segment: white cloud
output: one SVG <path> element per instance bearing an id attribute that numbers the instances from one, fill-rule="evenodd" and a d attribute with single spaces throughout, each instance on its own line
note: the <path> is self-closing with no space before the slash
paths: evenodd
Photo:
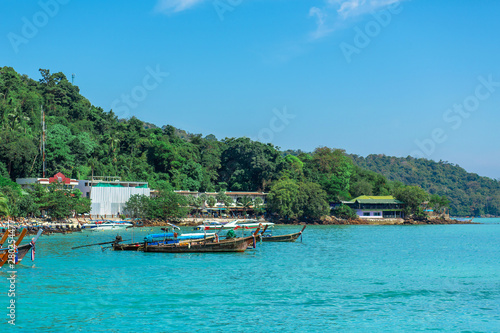
<path id="1" fill-rule="evenodd" d="M 318 39 L 325 36 L 334 31 L 340 26 L 345 25 L 345 21 L 357 17 L 382 9 L 393 4 L 405 1 L 406 0 L 325 0 L 325 4 L 322 8 L 312 7 L 309 12 L 309 17 L 316 17 L 316 23 L 317 27 L 315 31 L 311 33 L 311 39 Z"/>
<path id="2" fill-rule="evenodd" d="M 312 7 L 309 12 L 309 17 L 315 17 L 316 19 L 317 28 L 315 32 L 313 32 L 313 38 L 316 39 L 320 38 L 326 35 L 331 31 L 327 26 L 325 21 L 327 15 L 325 11 L 317 7 Z"/>
<path id="3" fill-rule="evenodd" d="M 337 12 L 344 18 L 361 15 L 381 9 L 389 5 L 403 1 L 401 0 L 329 0 L 330 3 L 335 2 L 339 5 Z"/>
<path id="4" fill-rule="evenodd" d="M 205 1 L 207 0 L 159 0 L 156 5 L 155 9 L 157 12 L 166 13 L 174 13 L 183 11 L 188 9 L 196 5 Z"/>

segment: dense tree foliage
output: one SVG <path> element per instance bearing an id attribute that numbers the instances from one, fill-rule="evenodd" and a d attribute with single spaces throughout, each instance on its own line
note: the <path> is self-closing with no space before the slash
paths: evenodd
<path id="1" fill-rule="evenodd" d="M 6 217 L 10 216 L 9 206 L 8 199 L 3 193 L 0 193 L 0 217 Z"/>
<path id="2" fill-rule="evenodd" d="M 71 84 L 63 73 L 52 73 L 48 70 L 40 69 L 41 79 L 37 81 L 17 73 L 11 67 L 2 67 L 0 74 L 0 214 L 7 212 L 12 216 L 24 216 L 48 209 L 58 216 L 67 214 L 68 210 L 51 204 L 55 202 L 71 203 L 71 212 L 85 212 L 90 203 L 84 200 L 74 203 L 68 195 L 49 191 L 53 197 L 42 199 L 44 195 L 39 189 L 24 193 L 13 181 L 19 177 L 40 177 L 42 166 L 40 149 L 41 137 L 41 110 L 43 105 L 46 124 L 46 163 L 48 176 L 60 171 L 70 178 L 87 179 L 93 176 L 118 176 L 125 181 L 147 181 L 153 189 L 161 189 L 162 195 L 148 201 L 146 208 L 133 208 L 138 205 L 145 206 L 144 199 L 136 198 L 137 203 L 130 202 L 131 214 L 165 218 L 181 216 L 184 212 L 179 206 L 200 209 L 200 200 L 183 203 L 171 190 L 210 191 L 270 191 L 268 210 L 283 217 L 294 218 L 315 218 L 329 211 L 328 202 L 347 200 L 360 195 L 390 195 L 404 185 L 420 185 L 431 194 L 445 195 L 451 201 L 452 213 L 481 213 L 500 214 L 500 186 L 497 182 L 470 174 L 455 166 L 423 160 L 397 159 L 370 156 L 365 159 L 355 156 L 351 158 L 343 150 L 321 147 L 310 153 L 299 151 L 280 152 L 278 147 L 244 138 L 226 138 L 218 141 L 213 135 L 190 134 L 167 124 L 161 128 L 143 122 L 136 118 L 118 119 L 112 110 L 106 112 L 101 108 L 93 105 L 79 93 L 79 88 Z M 229 197 L 217 196 L 217 201 L 228 208 L 231 203 Z M 263 204 L 254 201 L 254 209 L 263 210 Z M 251 202 L 240 202 L 245 211 L 251 206 Z M 209 198 L 208 206 L 216 205 Z"/>
<path id="3" fill-rule="evenodd" d="M 355 219 L 358 217 L 356 213 L 353 209 L 348 206 L 344 204 L 338 206 L 333 209 L 333 212 L 332 212 L 334 216 L 345 219 Z"/>
<path id="4" fill-rule="evenodd" d="M 264 144 L 256 141 L 252 141 L 248 138 L 231 138 L 222 141 L 223 147 L 220 159 L 221 168 L 219 172 L 219 179 L 231 189 L 236 191 L 240 190 L 245 191 L 260 191 L 267 190 L 271 182 L 276 179 L 278 172 L 282 169 L 283 159 L 277 149 L 271 144 Z"/>
<path id="5" fill-rule="evenodd" d="M 267 208 L 269 212 L 274 213 L 281 217 L 289 219 L 302 219 L 307 218 L 312 219 L 316 219 L 329 214 L 329 205 L 327 199 L 327 193 L 323 190 L 319 184 L 308 182 L 298 182 L 292 179 L 284 178 L 274 183 L 269 192 L 267 199 Z"/>
<path id="6" fill-rule="evenodd" d="M 9 216 L 13 217 L 20 216 L 40 216 L 43 211 L 52 218 L 59 219 L 89 213 L 91 206 L 90 199 L 81 197 L 81 192 L 78 190 L 65 189 L 63 185 L 56 183 L 51 184 L 48 188 L 37 184 L 25 191 L 20 189 L 19 185 L 7 179 L 0 177 L 0 216 Z"/>
<path id="7" fill-rule="evenodd" d="M 440 213 L 441 213 L 446 209 L 450 207 L 450 202 L 446 196 L 442 196 L 442 197 L 436 194 L 432 194 L 430 197 L 429 201 L 429 205 L 435 212 Z"/>
<path id="8" fill-rule="evenodd" d="M 162 188 L 156 197 L 148 197 L 144 195 L 132 195 L 125 205 L 125 212 L 133 217 L 141 218 L 175 220 L 186 216 L 189 210 L 188 207 L 190 203 L 187 198 L 168 189 Z M 201 206 L 201 203 L 195 205 L 195 207 Z M 199 202 L 202 200 L 196 200 Z"/>
<path id="9" fill-rule="evenodd" d="M 282 217 L 294 219 L 300 217 L 302 213 L 298 205 L 299 189 L 297 182 L 291 179 L 283 179 L 274 183 L 267 197 L 267 208 L 269 212 L 274 213 Z"/>
<path id="10" fill-rule="evenodd" d="M 126 213 L 132 217 L 139 218 L 143 218 L 147 216 L 148 214 L 149 197 L 145 195 L 135 194 L 130 197 L 128 201 L 127 201 L 124 209 Z"/>
<path id="11" fill-rule="evenodd" d="M 424 191 L 421 187 L 417 186 L 405 186 L 395 189 L 394 194 L 396 199 L 405 203 L 405 207 L 404 209 L 405 215 L 409 216 L 413 215 L 419 217 L 424 217 L 422 203 L 428 200 L 428 193 Z"/>
<path id="12" fill-rule="evenodd" d="M 420 186 L 429 193 L 446 197 L 450 204 L 450 213 L 454 215 L 500 215 L 500 181 L 485 177 L 481 177 L 474 173 L 469 173 L 459 166 L 443 161 L 436 162 L 425 159 L 417 159 L 412 157 L 400 158 L 381 155 L 370 155 L 365 158 L 353 154 L 352 159 L 357 166 L 371 170 L 386 177 L 391 180 L 401 182 L 407 185 L 413 185 Z"/>

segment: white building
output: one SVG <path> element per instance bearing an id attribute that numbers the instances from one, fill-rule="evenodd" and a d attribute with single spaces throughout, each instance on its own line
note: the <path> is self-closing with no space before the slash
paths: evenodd
<path id="1" fill-rule="evenodd" d="M 39 184 L 47 186 L 55 182 L 62 184 L 66 189 L 79 189 L 82 193 L 82 197 L 86 197 L 91 199 L 91 210 L 90 215 L 94 217 L 109 217 L 124 213 L 125 204 L 131 196 L 137 194 L 150 196 L 150 189 L 147 182 L 128 182 L 120 181 L 120 177 L 95 177 L 90 180 L 78 180 L 68 178 L 61 173 L 58 173 L 51 178 L 19 178 L 15 180 L 23 188 L 28 188 L 34 184 Z"/>
<path id="2" fill-rule="evenodd" d="M 92 202 L 91 207 L 91 216 L 109 217 L 124 213 L 125 207 L 125 203 L 129 200 L 131 196 L 137 194 L 149 197 L 151 192 L 147 182 L 134 182 L 120 181 L 118 177 L 94 177 L 93 180 L 83 181 L 77 186 L 85 196 L 90 197 Z"/>

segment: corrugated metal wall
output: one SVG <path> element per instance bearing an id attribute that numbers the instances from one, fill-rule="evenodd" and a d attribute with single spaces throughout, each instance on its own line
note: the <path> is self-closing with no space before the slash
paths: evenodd
<path id="1" fill-rule="evenodd" d="M 137 194 L 150 196 L 150 188 L 121 187 L 92 187 L 90 197 L 92 201 L 91 210 L 91 215 L 110 215 L 123 214 L 125 204 L 131 196 Z"/>

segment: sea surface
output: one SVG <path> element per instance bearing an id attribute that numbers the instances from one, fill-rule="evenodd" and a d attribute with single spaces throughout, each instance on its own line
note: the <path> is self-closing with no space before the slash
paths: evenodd
<path id="1" fill-rule="evenodd" d="M 442 332 L 500 332 L 500 219 L 475 219 L 476 225 L 336 226 L 308 226 L 301 241 L 294 243 L 257 243 L 257 249 L 235 254 L 163 254 L 103 251 L 100 246 L 70 250 L 73 246 L 114 240 L 115 231 L 87 232 L 64 235 L 42 236 L 37 243 L 36 260 L 32 263 L 28 255 L 22 264 L 17 266 L 15 327 L 7 323 L 9 278 L 7 265 L 0 272 L 1 306 L 4 320 L 0 325 L 2 332 L 233 332 Z M 124 239 L 140 239 L 152 229 L 121 232 Z M 274 234 L 297 232 L 300 226 L 277 226 Z"/>

